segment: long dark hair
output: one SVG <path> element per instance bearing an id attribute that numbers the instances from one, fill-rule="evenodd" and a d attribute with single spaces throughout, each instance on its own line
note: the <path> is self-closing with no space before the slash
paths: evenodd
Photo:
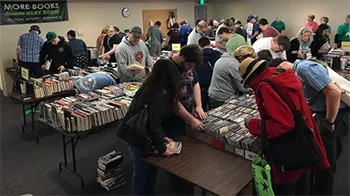
<path id="1" fill-rule="evenodd" d="M 144 82 L 141 87 L 138 91 L 135 97 L 144 96 L 148 99 L 158 91 L 163 88 L 167 93 L 168 98 L 167 103 L 173 109 L 177 107 L 181 76 L 179 71 L 174 63 L 169 60 L 163 59 L 159 59 L 155 64 L 153 68 L 152 72 Z"/>
<path id="2" fill-rule="evenodd" d="M 318 39 L 320 40 L 325 38 L 322 34 L 324 30 L 329 29 L 329 26 L 325 24 L 321 24 L 321 26 L 320 24 L 315 32 L 315 36 L 317 40 Z"/>

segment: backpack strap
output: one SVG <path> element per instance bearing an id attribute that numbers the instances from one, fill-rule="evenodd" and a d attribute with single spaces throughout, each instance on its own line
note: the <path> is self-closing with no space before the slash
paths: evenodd
<path id="1" fill-rule="evenodd" d="M 274 83 L 267 79 L 265 79 L 262 81 L 270 85 L 273 90 L 278 94 L 282 101 L 284 101 L 289 108 L 291 109 L 289 106 L 288 102 L 286 100 L 283 95 L 282 95 L 280 91 Z"/>

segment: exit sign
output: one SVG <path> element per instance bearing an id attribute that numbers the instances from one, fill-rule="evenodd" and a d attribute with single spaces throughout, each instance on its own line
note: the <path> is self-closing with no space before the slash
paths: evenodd
<path id="1" fill-rule="evenodd" d="M 205 0 L 200 0 L 200 5 L 204 5 L 205 4 Z"/>

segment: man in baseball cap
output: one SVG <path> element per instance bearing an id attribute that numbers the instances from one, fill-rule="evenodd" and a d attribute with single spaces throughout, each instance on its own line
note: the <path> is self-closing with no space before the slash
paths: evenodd
<path id="1" fill-rule="evenodd" d="M 53 73 L 52 74 L 61 72 L 67 68 L 71 68 L 73 66 L 74 56 L 71 48 L 69 44 L 65 41 L 64 37 L 60 36 L 59 36 L 54 32 L 51 31 L 46 34 L 46 38 L 47 40 L 44 44 L 40 52 L 40 63 L 41 67 L 44 71 L 48 69 L 49 73 Z"/>
<path id="2" fill-rule="evenodd" d="M 46 34 L 46 38 L 48 43 L 52 43 L 53 45 L 57 45 L 60 40 L 56 33 L 51 31 Z"/>
<path id="3" fill-rule="evenodd" d="M 132 26 L 131 32 L 135 38 L 140 38 L 142 35 L 142 29 L 140 27 L 136 26 L 134 26 L 133 28 Z"/>
<path id="4" fill-rule="evenodd" d="M 130 29 L 129 37 L 124 37 L 122 41 L 118 46 L 115 54 L 116 56 L 118 67 L 118 76 L 121 82 L 128 82 L 136 80 L 141 77 L 145 77 L 146 74 L 145 71 L 136 70 L 132 70 L 128 69 L 129 66 L 137 64 L 143 66 L 148 69 L 147 67 L 151 67 L 153 63 L 149 53 L 149 51 L 144 41 L 140 40 L 142 36 L 142 30 L 139 26 L 135 26 Z"/>

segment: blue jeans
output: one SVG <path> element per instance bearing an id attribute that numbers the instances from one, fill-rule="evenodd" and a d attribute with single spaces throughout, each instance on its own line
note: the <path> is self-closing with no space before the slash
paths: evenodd
<path id="1" fill-rule="evenodd" d="M 133 195 L 155 195 L 154 187 L 155 185 L 156 177 L 158 168 L 146 162 L 142 159 L 142 155 L 139 149 L 135 147 L 128 143 L 126 143 L 126 144 L 130 151 L 132 159 L 133 165 L 132 187 L 132 191 Z"/>

